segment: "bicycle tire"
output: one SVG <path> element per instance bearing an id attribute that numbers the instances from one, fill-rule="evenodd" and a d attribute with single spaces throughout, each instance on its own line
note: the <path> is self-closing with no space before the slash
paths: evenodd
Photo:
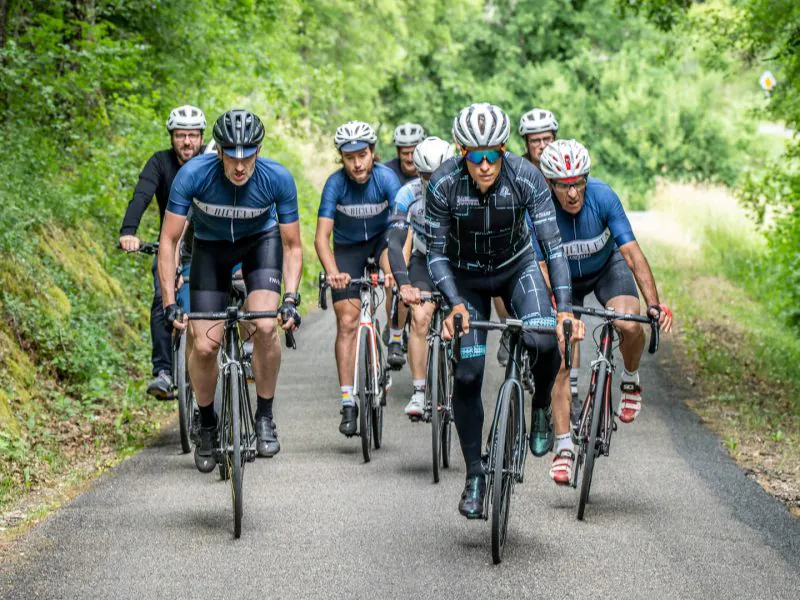
<path id="1" fill-rule="evenodd" d="M 602 405 L 606 387 L 607 365 L 602 362 L 598 368 L 593 400 L 591 409 L 592 413 L 591 423 L 588 438 L 584 452 L 584 461 L 577 515 L 577 520 L 583 520 L 586 506 L 589 498 L 595 460 L 597 453 L 597 442 Z"/>
<path id="2" fill-rule="evenodd" d="M 431 454 L 433 469 L 433 482 L 437 484 L 440 480 L 440 472 L 442 460 L 442 418 L 440 398 L 439 373 L 439 347 L 438 340 L 434 340 L 429 350 L 426 373 L 425 402 L 430 408 L 431 438 Z"/>
<path id="3" fill-rule="evenodd" d="M 229 396 L 231 404 L 231 437 L 232 447 L 230 465 L 232 496 L 234 516 L 234 537 L 238 539 L 241 535 L 241 526 L 243 514 L 243 471 L 241 425 L 241 381 L 238 364 L 230 364 L 227 383 L 229 390 Z"/>
<path id="4" fill-rule="evenodd" d="M 376 344 L 379 370 L 378 378 L 375 382 L 374 391 L 372 398 L 372 417 L 371 415 L 373 448 L 378 450 L 382 444 L 383 421 L 386 390 L 385 386 L 386 366 L 384 363 L 380 344 Z"/>
<path id="5" fill-rule="evenodd" d="M 189 390 L 189 383 L 186 365 L 186 333 L 181 334 L 177 345 L 173 343 L 173 361 L 174 369 L 173 380 L 177 386 L 178 405 L 179 415 L 179 426 L 181 447 L 183 454 L 188 454 L 191 450 L 191 430 L 192 408 L 191 403 L 192 399 Z"/>
<path id="6" fill-rule="evenodd" d="M 368 328 L 362 327 L 359 336 L 358 376 L 359 416 L 359 425 L 363 458 L 365 463 L 370 462 L 371 458 L 372 430 L 372 400 L 369 396 L 372 376 L 371 369 L 370 337 Z"/>
<path id="7" fill-rule="evenodd" d="M 451 453 L 453 418 L 452 401 L 454 382 L 454 373 L 444 348 L 440 347 L 440 358 L 439 365 L 440 369 L 439 384 L 441 397 L 443 398 L 442 411 L 441 441 L 442 455 L 442 468 L 449 468 L 451 463 L 450 459 Z"/>
<path id="8" fill-rule="evenodd" d="M 507 532 L 507 528 L 510 511 L 510 503 L 514 482 L 514 455 L 518 434 L 517 428 L 518 424 L 517 408 L 518 400 L 515 396 L 517 389 L 513 382 L 506 382 L 500 390 L 498 403 L 500 403 L 499 418 L 494 431 L 492 463 L 490 467 L 492 479 L 492 509 L 491 522 L 492 555 L 494 564 L 498 564 L 502 561 Z"/>

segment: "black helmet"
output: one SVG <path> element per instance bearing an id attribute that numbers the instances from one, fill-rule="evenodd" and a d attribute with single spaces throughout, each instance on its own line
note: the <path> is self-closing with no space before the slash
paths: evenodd
<path id="1" fill-rule="evenodd" d="M 222 114 L 215 123 L 213 131 L 213 137 L 218 146 L 230 156 L 237 158 L 243 158 L 253 155 L 263 139 L 265 134 L 263 125 L 260 119 L 250 111 L 242 109 L 233 109 Z"/>

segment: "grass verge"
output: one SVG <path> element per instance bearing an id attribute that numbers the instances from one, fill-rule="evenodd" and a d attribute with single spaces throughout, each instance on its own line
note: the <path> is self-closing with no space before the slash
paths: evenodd
<path id="1" fill-rule="evenodd" d="M 731 196 L 721 189 L 666 185 L 660 187 L 652 211 L 634 221 L 634 228 L 653 268 L 663 300 L 673 308 L 678 325 L 674 339 L 684 359 L 682 369 L 697 394 L 688 403 L 710 429 L 717 433 L 733 458 L 769 492 L 784 502 L 792 513 L 800 517 L 800 372 L 795 367 L 800 361 L 800 338 L 771 308 L 769 276 L 759 235 Z"/>

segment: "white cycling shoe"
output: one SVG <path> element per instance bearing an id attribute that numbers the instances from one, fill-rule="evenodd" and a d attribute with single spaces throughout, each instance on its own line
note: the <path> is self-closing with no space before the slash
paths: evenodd
<path id="1" fill-rule="evenodd" d="M 405 408 L 405 414 L 412 419 L 418 419 L 422 417 L 424 413 L 425 397 L 424 391 L 420 390 L 415 390 L 409 402 Z"/>

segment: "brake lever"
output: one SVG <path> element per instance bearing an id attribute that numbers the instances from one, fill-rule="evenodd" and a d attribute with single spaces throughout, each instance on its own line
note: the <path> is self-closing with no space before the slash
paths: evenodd
<path id="1" fill-rule="evenodd" d="M 565 346 L 565 351 L 564 356 L 566 369 L 569 370 L 572 368 L 572 351 L 571 347 L 572 325 L 572 321 L 566 318 L 563 322 L 563 330 Z"/>
<path id="2" fill-rule="evenodd" d="M 461 357 L 461 335 L 463 328 L 463 316 L 461 313 L 457 313 L 454 317 L 454 334 L 452 342 L 452 346 L 453 362 L 458 363 Z"/>

